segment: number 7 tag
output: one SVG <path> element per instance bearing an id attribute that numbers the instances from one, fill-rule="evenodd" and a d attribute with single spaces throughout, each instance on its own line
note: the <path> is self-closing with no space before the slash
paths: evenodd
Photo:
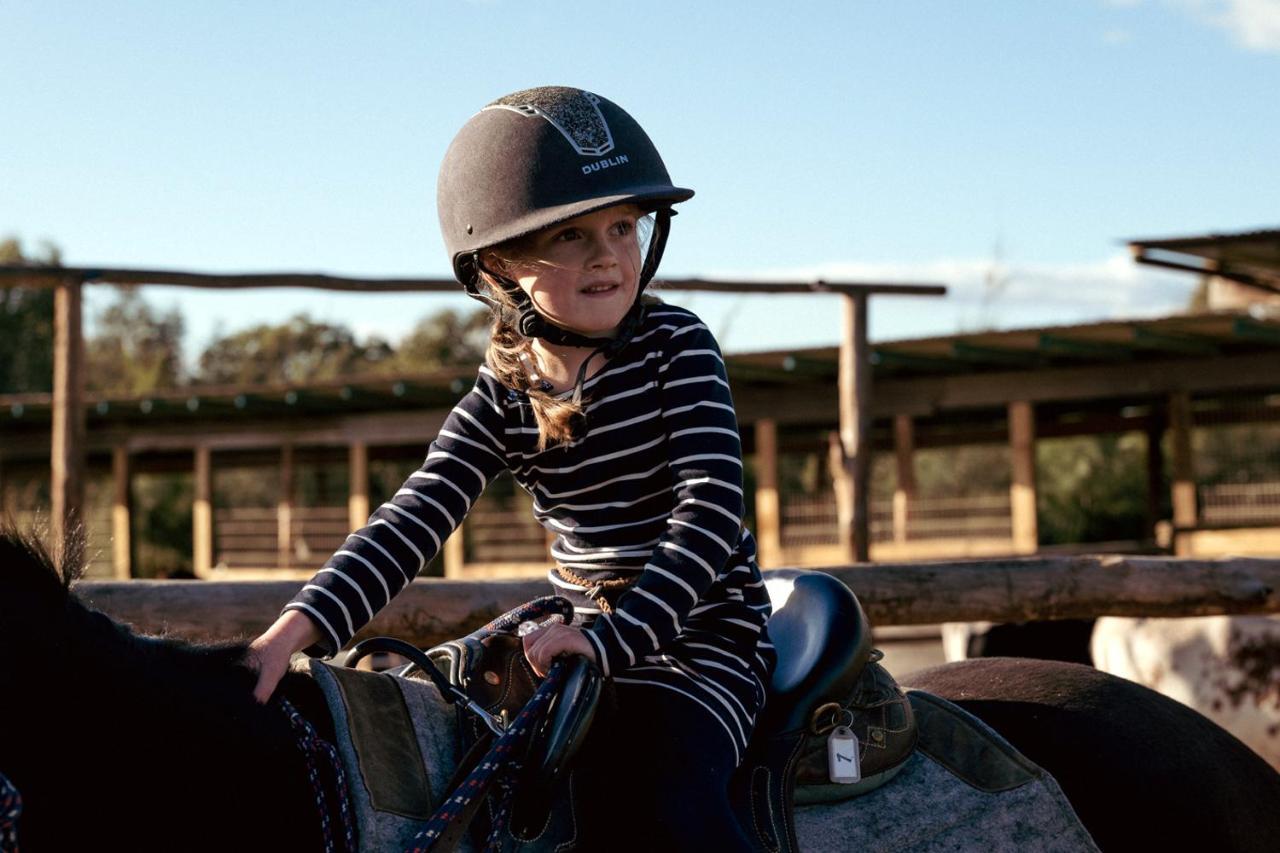
<path id="1" fill-rule="evenodd" d="M 838 726 L 829 734 L 828 745 L 829 777 L 831 782 L 842 784 L 856 783 L 861 780 L 860 755 L 858 739 L 852 730 L 846 726 Z"/>

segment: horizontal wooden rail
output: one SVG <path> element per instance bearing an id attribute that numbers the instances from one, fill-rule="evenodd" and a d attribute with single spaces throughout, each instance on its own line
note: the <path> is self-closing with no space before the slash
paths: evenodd
<path id="1" fill-rule="evenodd" d="M 873 624 L 885 626 L 964 621 L 1006 622 L 1115 615 L 1161 617 L 1280 612 L 1280 559 L 1229 558 L 1208 560 L 1125 556 L 1070 556 L 847 566 L 825 568 L 855 590 Z M 274 620 L 280 606 L 294 595 L 301 584 L 287 581 L 97 581 L 78 584 L 77 591 L 101 610 L 142 630 L 198 639 L 221 639 L 256 635 Z M 550 591 L 544 579 L 477 581 L 423 579 L 400 594 L 360 636 L 390 634 L 424 646 L 464 634 L 511 607 Z"/>
<path id="2" fill-rule="evenodd" d="M 95 268 L 0 264 L 0 286 L 51 287 L 63 281 L 77 281 L 84 284 L 171 285 L 205 288 L 295 287 L 366 292 L 434 292 L 459 293 L 461 287 L 455 280 L 440 278 L 371 278 L 340 276 L 316 273 L 275 273 L 213 274 L 171 270 L 150 270 L 115 268 Z M 873 294 L 916 296 L 943 296 L 948 291 L 945 285 L 934 283 L 878 282 L 780 281 L 776 282 L 691 279 L 659 279 L 656 286 L 671 290 L 771 294 L 810 294 L 814 293 Z"/>

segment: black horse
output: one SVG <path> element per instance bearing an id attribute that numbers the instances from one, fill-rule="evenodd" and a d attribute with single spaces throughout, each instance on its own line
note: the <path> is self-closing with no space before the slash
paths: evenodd
<path id="1" fill-rule="evenodd" d="M 251 696 L 254 675 L 244 666 L 245 644 L 204 646 L 134 634 L 69 594 L 74 571 L 57 574 L 40 548 L 11 534 L 0 535 L 0 771 L 20 789 L 26 806 L 18 828 L 25 853 L 98 845 L 129 850 L 320 850 L 322 832 L 303 760 L 288 722 L 276 707 L 258 705 Z M 904 683 L 951 699 L 977 714 L 1055 776 L 1102 849 L 1280 850 L 1280 776 L 1228 734 L 1198 715 L 1144 688 L 1071 665 L 996 659 L 949 665 L 922 672 Z M 333 735 L 328 713 L 309 678 L 290 675 L 281 688 L 326 738 Z"/>

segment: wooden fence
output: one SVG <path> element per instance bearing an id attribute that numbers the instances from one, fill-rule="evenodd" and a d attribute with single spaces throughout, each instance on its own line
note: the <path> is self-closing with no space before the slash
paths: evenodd
<path id="1" fill-rule="evenodd" d="M 1236 484 L 1221 484 L 1201 486 L 1198 491 L 1202 521 L 1209 524 L 1222 524 L 1226 523 L 1239 525 L 1264 524 L 1280 524 L 1280 482 L 1256 482 Z"/>
<path id="2" fill-rule="evenodd" d="M 1010 496 L 1006 493 L 957 497 L 918 497 L 912 500 L 906 520 L 905 539 L 911 541 L 950 539 L 1010 539 L 1012 535 Z M 813 495 L 783 495 L 780 502 L 781 539 L 784 549 L 837 544 L 839 540 L 835 501 L 830 493 Z M 870 502 L 870 531 L 872 543 L 890 542 L 895 539 L 893 500 L 875 500 Z"/>
<path id="3" fill-rule="evenodd" d="M 1113 615 L 1159 617 L 1280 612 L 1280 560 L 1237 558 L 1205 560 L 1156 557 L 1078 556 L 851 565 L 826 568 L 855 591 L 873 624 L 881 626 L 931 624 L 949 621 L 1009 622 Z M 78 591 L 110 615 L 143 629 L 205 640 L 254 636 L 268 626 L 301 585 L 297 582 L 99 581 L 79 584 Z M 494 616 L 547 591 L 546 580 L 468 581 L 428 579 L 411 583 L 360 635 L 388 634 L 425 646 L 466 633 Z"/>

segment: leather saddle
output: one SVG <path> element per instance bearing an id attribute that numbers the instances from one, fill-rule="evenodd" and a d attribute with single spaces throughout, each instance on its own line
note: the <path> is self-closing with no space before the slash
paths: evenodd
<path id="1" fill-rule="evenodd" d="M 887 781 L 908 758 L 916 740 L 910 706 L 896 684 L 877 662 L 870 626 L 852 591 L 835 577 L 815 570 L 774 570 L 764 576 L 774 610 L 767 627 L 778 657 L 766 703 L 730 792 L 741 823 L 761 849 L 776 853 L 798 852 L 793 812 L 797 781 L 808 783 L 802 802 L 849 798 Z M 431 649 L 427 655 L 486 711 L 505 722 L 531 695 L 537 681 L 521 652 L 520 640 L 511 633 L 522 607 L 469 635 Z M 838 722 L 847 722 L 856 730 L 863 753 L 863 782 L 857 785 L 823 784 L 827 760 L 824 735 Z M 459 713 L 463 751 L 484 738 L 483 726 L 473 714 Z M 829 717 L 834 722 L 825 729 L 814 725 Z"/>
<path id="2" fill-rule="evenodd" d="M 813 776 L 813 765 L 827 766 L 825 746 L 815 762 L 812 753 L 824 732 L 814 724 L 833 710 L 837 716 L 847 711 L 846 720 L 856 730 L 863 749 L 863 784 L 825 788 L 849 788 L 848 798 L 885 782 L 902 766 L 915 744 L 914 720 L 905 697 L 878 663 L 878 653 L 872 649 L 871 628 L 853 592 L 835 577 L 821 572 L 801 570 L 775 570 L 764 575 L 774 611 L 767 628 L 778 659 L 766 703 L 734 783 L 733 798 L 741 822 L 762 849 L 776 853 L 798 852 L 793 814 L 797 777 Z M 811 799 L 840 797 L 827 791 Z"/>

